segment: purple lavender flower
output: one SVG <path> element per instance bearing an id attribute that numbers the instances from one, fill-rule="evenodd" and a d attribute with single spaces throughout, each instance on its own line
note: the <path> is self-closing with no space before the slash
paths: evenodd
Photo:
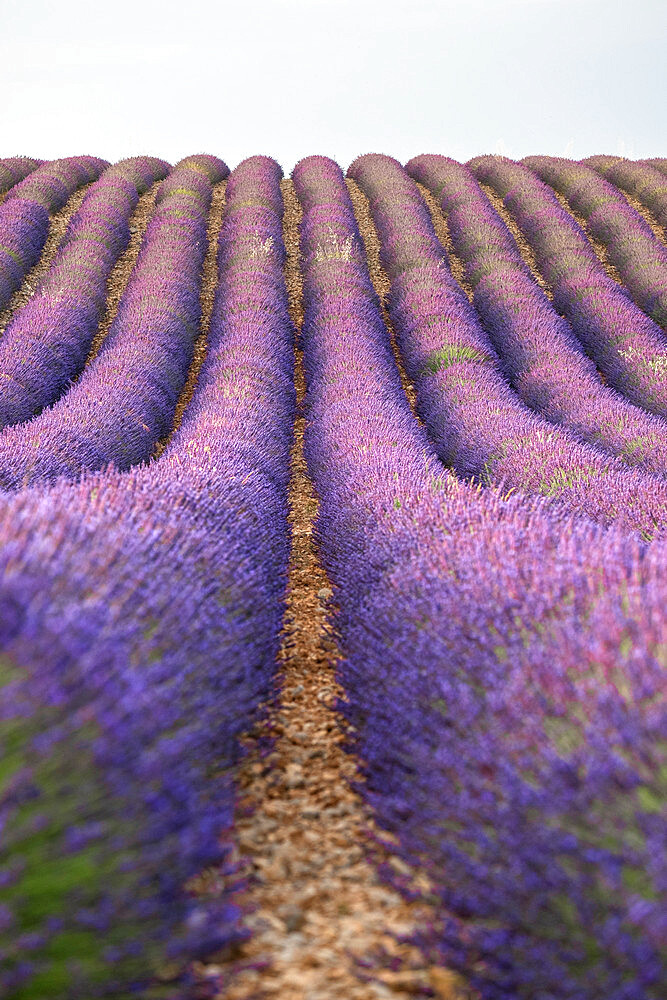
<path id="1" fill-rule="evenodd" d="M 417 391 L 417 405 L 443 463 L 452 465 L 460 475 L 548 496 L 605 523 L 616 520 L 649 536 L 665 525 L 667 517 L 667 482 L 631 468 L 541 419 L 523 405 L 501 374 L 499 360 L 475 311 L 449 271 L 444 250 L 434 232 L 429 212 L 416 186 L 396 160 L 371 153 L 356 160 L 347 171 L 368 196 L 381 243 L 381 253 L 391 280 L 388 308 L 407 371 Z"/>
<path id="2" fill-rule="evenodd" d="M 667 471 L 667 423 L 635 406 L 600 380 L 599 374 L 565 320 L 558 315 L 525 266 L 511 234 L 467 168 L 443 156 L 418 156 L 405 167 L 412 178 L 425 184 L 438 199 L 447 220 L 454 248 L 465 264 L 465 275 L 474 292 L 474 305 L 499 356 L 500 365 L 518 395 L 529 406 L 554 424 L 561 424 L 577 436 L 622 457 L 627 462 L 663 476 Z"/>
<path id="3" fill-rule="evenodd" d="M 206 248 L 206 225 L 213 180 L 222 179 L 228 170 L 221 160 L 211 168 L 211 177 L 189 166 L 176 166 L 158 193 L 156 210 L 149 222 L 137 262 L 101 351 L 85 369 L 77 382 L 59 401 L 27 424 L 6 428 L 0 436 L 0 484 L 7 490 L 65 475 L 74 479 L 85 470 L 99 469 L 111 463 L 122 470 L 149 458 L 157 440 L 168 432 L 178 398 L 187 376 L 200 319 L 199 287 Z M 17 381 L 7 393 L 16 409 L 35 405 L 23 384 Z M 89 336 L 76 329 L 75 334 L 86 350 L 98 310 L 87 316 L 83 299 L 80 322 Z M 104 302 L 104 286 L 98 287 L 90 308 L 100 310 Z M 76 287 L 73 302 L 66 295 L 64 308 L 76 318 Z M 52 357 L 39 374 L 45 381 L 54 362 Z M 75 236 L 64 250 L 77 252 Z M 73 268 L 74 284 L 79 276 L 78 268 Z"/>
<path id="4" fill-rule="evenodd" d="M 306 456 L 321 503 L 316 535 L 334 587 L 343 657 L 338 670 L 347 697 L 340 707 L 354 727 L 350 739 L 364 778 L 361 788 L 382 827 L 391 832 L 408 862 L 425 867 L 441 905 L 438 923 L 421 937 L 430 959 L 459 969 L 486 1000 L 584 997 L 588 1000 L 657 1000 L 661 991 L 660 916 L 655 900 L 666 874 L 656 807 L 665 770 L 665 663 L 662 655 L 665 545 L 661 540 L 650 547 L 614 529 L 604 529 L 544 501 L 461 485 L 440 463 L 407 406 L 367 271 L 354 218 L 339 167 L 320 156 L 298 163 L 292 175 L 305 212 L 302 229 L 305 313 L 303 335 L 308 388 Z"/>
<path id="5" fill-rule="evenodd" d="M 108 168 L 90 188 L 77 212 L 73 216 L 53 264 L 33 297 L 14 317 L 0 341 L 0 365 L 4 386 L 0 410 L 0 427 L 26 421 L 57 399 L 83 367 L 94 335 L 104 311 L 109 275 L 130 239 L 129 219 L 139 197 L 149 184 L 164 177 L 170 168 L 164 161 L 141 157 Z M 23 207 L 24 202 L 9 202 L 8 208 Z"/>
<path id="6" fill-rule="evenodd" d="M 5 202 L 18 199 L 41 205 L 51 213 L 60 210 L 72 194 L 81 186 L 97 179 L 105 168 L 109 166 L 108 161 L 93 156 L 78 156 L 48 161 L 29 173 L 18 183 L 11 187 L 5 198 Z"/>
<path id="7" fill-rule="evenodd" d="M 18 156 L 0 159 L 0 195 L 6 192 L 12 187 L 18 183 L 39 167 L 44 162 L 28 157 Z"/>
<path id="8" fill-rule="evenodd" d="M 0 689 L 0 739 L 11 747 L 0 807 L 5 819 L 4 842 L 14 866 L 0 893 L 7 910 L 0 928 L 1 986 L 11 999 L 26 990 L 46 998 L 188 995 L 187 976 L 170 985 L 156 980 L 168 961 L 177 969 L 193 958 L 203 958 L 243 937 L 238 910 L 233 904 L 234 867 L 230 834 L 234 808 L 233 769 L 241 754 L 239 740 L 272 694 L 283 612 L 288 552 L 287 490 L 294 409 L 293 338 L 283 274 L 281 170 L 273 160 L 254 156 L 231 173 L 219 246 L 219 281 L 211 320 L 209 353 L 180 428 L 159 460 L 128 473 L 108 471 L 0 498 L 0 600 L 14 604 L 17 613 L 5 624 Z M 227 892 L 196 898 L 186 890 L 188 880 L 210 865 L 221 865 L 230 878 Z M 196 191 L 210 184 L 210 162 L 205 174 L 185 168 L 180 182 Z M 172 187 L 172 174 L 161 204 L 177 203 L 193 217 L 193 207 Z M 18 946 L 25 933 L 33 935 L 29 957 Z"/>
<path id="9" fill-rule="evenodd" d="M 534 252 L 543 275 L 552 288 L 554 307 L 565 316 L 577 336 L 609 383 L 636 404 L 664 417 L 667 413 L 667 343 L 661 328 L 631 301 L 625 289 L 607 275 L 585 235 L 569 213 L 561 207 L 553 191 L 525 166 L 501 157 L 483 156 L 471 161 L 468 165 L 478 181 L 491 186 L 502 198 Z"/>
<path id="10" fill-rule="evenodd" d="M 592 235 L 606 246 L 610 259 L 617 269 L 634 300 L 656 323 L 667 330 L 667 249 L 655 236 L 648 224 L 617 189 L 586 164 L 559 158 L 557 157 L 526 157 L 524 163 L 568 199 L 574 209 L 582 214 Z"/>
<path id="11" fill-rule="evenodd" d="M 635 198 L 652 212 L 658 223 L 667 228 L 667 180 L 658 168 L 647 162 L 638 162 L 627 160 L 621 157 L 605 156 L 592 156 L 581 161 L 581 163 L 594 169 L 619 189 Z"/>
<path id="12" fill-rule="evenodd" d="M 69 197 L 82 185 L 96 179 L 108 165 L 107 161 L 91 157 L 73 157 L 49 162 L 28 170 L 28 162 L 9 169 L 9 177 L 16 176 L 18 183 L 13 183 L 0 206 L 0 308 L 4 308 L 28 272 L 38 260 L 48 235 L 49 215 L 62 208 Z M 6 174 L 0 173 L 0 183 Z"/>

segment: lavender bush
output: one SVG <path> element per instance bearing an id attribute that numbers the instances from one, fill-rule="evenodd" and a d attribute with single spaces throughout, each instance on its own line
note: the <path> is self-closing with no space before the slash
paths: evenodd
<path id="1" fill-rule="evenodd" d="M 347 172 L 367 194 L 381 243 L 381 253 L 391 281 L 388 308 L 409 377 L 415 385 L 418 409 L 430 432 L 441 460 L 465 476 L 474 476 L 486 483 L 503 482 L 509 487 L 552 497 L 605 523 L 615 520 L 650 535 L 664 526 L 667 516 L 667 483 L 627 467 L 621 461 L 573 438 L 537 416 L 522 404 L 500 373 L 498 359 L 473 307 L 450 273 L 443 248 L 435 234 L 429 213 L 417 188 L 396 160 L 373 153 L 356 159 Z"/>
<path id="2" fill-rule="evenodd" d="M 22 180 L 11 188 L 5 198 L 5 202 L 17 199 L 40 205 L 50 213 L 58 211 L 78 188 L 97 179 L 105 168 L 109 166 L 108 161 L 97 157 L 84 155 L 47 161 L 33 171 L 29 172 Z"/>
<path id="3" fill-rule="evenodd" d="M 548 997 L 552 1000 L 657 1000 L 661 987 L 660 939 L 664 931 L 658 895 L 665 876 L 657 802 L 665 772 L 664 625 L 664 544 L 649 548 L 614 529 L 603 529 L 547 503 L 461 485 L 439 463 L 405 399 L 364 262 L 363 251 L 340 169 L 324 157 L 300 161 L 292 175 L 304 209 L 302 240 L 305 303 L 304 342 L 308 389 L 306 452 L 320 501 L 317 537 L 339 608 L 335 624 L 344 654 L 338 670 L 346 693 L 340 707 L 354 727 L 351 746 L 362 763 L 362 791 L 408 861 L 427 867 L 439 908 L 439 923 L 422 942 L 433 958 L 460 970 L 485 999 Z M 333 238 L 348 254 L 333 252 Z"/>
<path id="4" fill-rule="evenodd" d="M 667 181 L 661 172 L 648 162 L 637 162 L 618 157 L 598 155 L 589 157 L 580 162 L 584 165 L 591 167 L 618 188 L 635 198 L 650 210 L 658 223 L 664 227 L 667 226 Z"/>
<path id="5" fill-rule="evenodd" d="M 96 179 L 108 165 L 107 161 L 85 156 L 52 161 L 26 172 L 25 178 L 11 187 L 0 206 L 0 308 L 4 308 L 28 272 L 37 262 L 48 235 L 50 214 L 58 211 L 79 187 Z"/>
<path id="6" fill-rule="evenodd" d="M 89 189 L 78 211 L 74 214 L 53 264 L 33 297 L 13 318 L 0 342 L 0 365 L 5 381 L 0 407 L 0 427 L 27 420 L 55 401 L 83 367 L 94 335 L 104 312 L 108 279 L 115 264 L 128 245 L 130 234 L 130 217 L 140 196 L 151 183 L 166 176 L 169 166 L 164 161 L 140 156 L 109 167 Z"/>
<path id="7" fill-rule="evenodd" d="M 667 175 L 667 158 L 659 158 L 651 158 L 638 162 L 642 164 L 648 165 L 664 175 Z"/>
<path id="8" fill-rule="evenodd" d="M 0 159 L 0 195 L 6 193 L 9 189 L 22 180 L 44 163 L 43 162 L 29 157 L 19 156 Z"/>
<path id="9" fill-rule="evenodd" d="M 27 273 L 38 261 L 48 234 L 49 222 L 49 214 L 41 205 L 17 199 L 3 204 L 0 208 L 0 309 L 7 306 L 13 294 L 20 286 Z"/>
<path id="10" fill-rule="evenodd" d="M 148 225 L 140 254 L 108 335 L 97 357 L 86 367 L 79 380 L 56 404 L 25 425 L 6 428 L 0 436 L 0 487 L 13 490 L 37 481 L 50 481 L 62 474 L 74 479 L 85 470 L 99 469 L 112 462 L 119 470 L 149 458 L 157 440 L 168 432 L 178 398 L 186 379 L 199 327 L 200 311 L 199 291 L 206 248 L 207 216 L 214 182 L 223 178 L 228 170 L 222 162 L 202 159 L 207 172 L 177 165 L 158 193 L 156 209 Z M 46 364 L 42 378 L 49 378 Z"/>
<path id="11" fill-rule="evenodd" d="M 478 181 L 490 185 L 503 200 L 536 255 L 541 272 L 552 288 L 554 307 L 565 316 L 574 331 L 609 383 L 636 404 L 664 417 L 667 413 L 667 342 L 660 327 L 631 301 L 627 292 L 607 275 L 584 233 L 568 212 L 561 207 L 552 190 L 523 165 L 501 157 L 485 156 L 470 161 L 468 165 Z"/>
<path id="12" fill-rule="evenodd" d="M 636 303 L 663 328 L 667 328 L 667 248 L 656 238 L 649 225 L 614 186 L 585 164 L 553 157 L 525 157 L 526 165 L 567 198 L 570 204 L 583 216 L 592 235 L 606 246 L 610 259 L 617 269 Z"/>
<path id="13" fill-rule="evenodd" d="M 562 425 L 577 436 L 622 457 L 627 463 L 663 476 L 667 470 L 667 422 L 635 406 L 609 387 L 603 385 L 593 362 L 586 355 L 567 322 L 556 312 L 524 263 L 512 236 L 467 168 L 443 156 L 427 155 L 414 158 L 405 167 L 410 176 L 428 187 L 445 213 L 454 249 L 465 264 L 465 278 L 474 290 L 474 305 L 499 356 L 501 367 L 523 402 L 553 423 Z"/>
<path id="14" fill-rule="evenodd" d="M 209 351 L 190 408 L 160 460 L 126 473 L 90 474 L 77 485 L 62 480 L 52 487 L 26 490 L 0 501 L 1 587 L 0 737 L 4 748 L 0 799 L 5 828 L 0 884 L 0 989 L 10 1000 L 193 996 L 183 963 L 237 941 L 242 932 L 232 893 L 234 881 L 230 834 L 234 805 L 233 766 L 240 756 L 239 739 L 273 691 L 288 555 L 287 490 L 294 407 L 292 333 L 282 272 L 280 168 L 266 157 L 254 157 L 240 165 L 230 177 L 219 247 L 219 280 L 211 322 Z M 193 895 L 187 881 L 212 864 L 217 872 L 213 890 Z M 260 257 L 254 252 L 258 241 L 267 249 Z"/>

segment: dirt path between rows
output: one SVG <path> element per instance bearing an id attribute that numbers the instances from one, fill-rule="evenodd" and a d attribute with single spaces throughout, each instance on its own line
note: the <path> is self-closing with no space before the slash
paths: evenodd
<path id="1" fill-rule="evenodd" d="M 405 369 L 398 345 L 396 334 L 387 309 L 387 303 L 391 282 L 381 262 L 380 253 L 380 242 L 372 216 L 368 199 L 354 179 L 346 178 L 346 184 L 353 207 L 358 228 L 365 248 L 367 265 L 373 286 L 379 299 L 382 316 L 386 327 L 403 388 L 414 416 L 419 419 L 416 409 L 417 397 L 416 391 Z"/>
<path id="2" fill-rule="evenodd" d="M 494 209 L 508 228 L 515 242 L 518 251 L 524 263 L 528 268 L 534 280 L 545 293 L 549 299 L 553 301 L 553 293 L 551 287 L 545 279 L 540 269 L 534 252 L 511 214 L 504 204 L 503 199 L 490 186 L 477 181 Z"/>
<path id="3" fill-rule="evenodd" d="M 136 207 L 129 220 L 130 238 L 128 245 L 114 266 L 107 282 L 107 292 L 105 312 L 91 343 L 84 370 L 98 354 L 117 313 L 121 299 L 129 281 L 139 254 L 149 220 L 154 210 L 156 197 L 162 181 L 156 181 L 140 197 Z"/>
<path id="4" fill-rule="evenodd" d="M 661 244 L 667 245 L 667 229 L 659 223 L 650 208 L 637 198 L 627 191 L 616 186 L 619 191 L 623 196 L 632 208 L 634 208 L 647 224 L 655 237 Z"/>
<path id="5" fill-rule="evenodd" d="M 186 381 L 176 406 L 172 428 L 169 434 L 156 443 L 152 458 L 159 458 L 180 426 L 185 412 L 192 399 L 207 352 L 208 338 L 213 307 L 218 280 L 217 256 L 219 235 L 223 220 L 226 198 L 227 178 L 213 185 L 213 190 L 207 226 L 207 250 L 203 266 L 200 299 L 201 308 L 200 331 L 194 345 L 193 357 Z"/>
<path id="6" fill-rule="evenodd" d="M 275 998 L 286 1000 L 409 1000 L 426 995 L 455 1000 L 457 977 L 442 968 L 427 968 L 417 949 L 399 942 L 395 935 L 408 934 L 431 917 L 425 905 L 410 904 L 379 878 L 375 865 L 385 861 L 402 873 L 403 864 L 372 843 L 373 823 L 361 799 L 349 785 L 356 776 L 355 762 L 342 749 L 343 734 L 332 704 L 341 691 L 335 680 L 336 643 L 328 627 L 331 589 L 312 536 L 318 504 L 303 455 L 305 381 L 300 350 L 295 353 L 298 404 L 289 499 L 292 536 L 287 605 L 281 660 L 282 692 L 265 728 L 276 737 L 270 756 L 250 755 L 240 771 L 241 800 L 236 828 L 240 853 L 247 859 L 248 890 L 241 902 L 249 912 L 247 924 L 253 935 L 238 951 L 230 983 L 217 994 L 220 1000 Z M 288 256 L 285 272 L 292 318 L 298 330 L 303 318 L 298 228 L 301 212 L 291 180 L 281 182 L 285 204 L 284 235 Z M 199 969 L 201 977 L 225 982 L 226 968 L 211 966 Z"/>
<path id="7" fill-rule="evenodd" d="M 455 249 L 449 229 L 447 217 L 427 187 L 419 182 L 415 182 L 418 189 L 429 211 L 434 229 L 439 241 L 447 253 L 451 273 L 471 303 L 474 297 L 474 292 L 472 287 L 466 279 L 465 274 L 465 263 Z"/>
<path id="8" fill-rule="evenodd" d="M 86 194 L 94 181 L 78 189 L 68 200 L 62 209 L 52 215 L 49 226 L 49 233 L 38 261 L 25 277 L 20 287 L 15 291 L 6 307 L 0 311 L 0 337 L 2 335 L 14 316 L 34 295 L 40 283 L 50 268 L 63 240 L 71 218 L 79 208 Z"/>
<path id="9" fill-rule="evenodd" d="M 582 230 L 588 241 L 603 267 L 608 276 L 625 289 L 623 280 L 618 270 L 609 257 L 608 251 L 605 245 L 591 234 L 589 228 L 586 218 L 572 207 L 568 199 L 558 191 L 552 188 L 553 193 L 563 209 L 575 220 Z"/>

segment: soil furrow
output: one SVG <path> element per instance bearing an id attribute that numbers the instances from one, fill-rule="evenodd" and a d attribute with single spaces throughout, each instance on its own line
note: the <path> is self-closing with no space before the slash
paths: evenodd
<path id="1" fill-rule="evenodd" d="M 141 249 L 147 226 L 155 206 L 155 200 L 162 181 L 156 181 L 140 197 L 129 222 L 130 238 L 127 248 L 120 257 L 112 270 L 107 283 L 107 295 L 105 311 L 91 344 L 84 368 L 88 366 L 98 354 L 117 313 L 122 296 L 128 284 Z"/>
<path id="2" fill-rule="evenodd" d="M 353 179 L 347 177 L 346 182 L 360 234 L 365 248 L 367 263 L 372 283 L 379 299 L 382 316 L 387 329 L 392 349 L 400 376 L 402 386 L 408 400 L 412 413 L 419 419 L 416 409 L 417 397 L 415 388 L 408 376 L 401 357 L 394 328 L 387 307 L 387 301 L 391 285 L 390 280 L 381 262 L 380 253 L 380 244 L 367 197 Z"/>
<path id="3" fill-rule="evenodd" d="M 509 230 L 516 244 L 519 253 L 524 263 L 528 268 L 533 278 L 550 300 L 553 300 L 553 291 L 545 279 L 540 269 L 534 252 L 511 214 L 504 204 L 503 200 L 490 186 L 477 181 L 495 210 Z"/>
<path id="4" fill-rule="evenodd" d="M 638 199 L 627 191 L 617 187 L 630 206 L 636 210 L 649 227 L 658 241 L 663 244 L 667 244 L 667 229 L 659 223 L 651 209 Z"/>
<path id="5" fill-rule="evenodd" d="M 0 311 L 0 336 L 2 335 L 15 314 L 30 300 L 50 268 L 66 233 L 71 218 L 79 208 L 86 194 L 93 182 L 79 188 L 68 200 L 62 209 L 52 215 L 49 226 L 49 233 L 38 262 L 27 274 L 19 288 L 15 291 L 6 307 Z"/>
<path id="6" fill-rule="evenodd" d="M 336 642 L 328 624 L 331 587 L 317 554 L 312 532 L 318 505 L 303 453 L 305 383 L 301 352 L 295 349 L 295 371 L 298 400 L 290 491 L 292 539 L 284 636 L 281 652 L 281 694 L 262 732 L 276 738 L 271 753 L 266 758 L 251 752 L 240 773 L 242 796 L 236 828 L 241 855 L 248 859 L 249 888 L 243 900 L 252 936 L 241 948 L 231 985 L 218 995 L 221 1000 L 279 997 L 283 1000 L 372 1000 L 379 997 L 400 1000 L 426 995 L 454 999 L 454 977 L 443 969 L 426 969 L 417 949 L 398 942 L 395 935 L 409 933 L 428 919 L 426 908 L 407 903 L 378 877 L 376 864 L 393 861 L 373 840 L 374 830 L 367 809 L 350 784 L 357 776 L 354 760 L 342 749 L 343 733 L 332 704 L 342 692 L 335 680 Z M 302 285 L 299 263 L 299 223 L 301 212 L 291 181 L 282 181 L 285 204 L 284 234 L 287 256 L 285 271 L 291 316 L 298 331 L 303 320 Z M 202 976 L 226 978 L 222 967 L 201 968 Z"/>
<path id="7" fill-rule="evenodd" d="M 158 459 L 180 426 L 185 412 L 193 396 L 202 366 L 206 357 L 210 324 L 218 280 L 217 254 L 218 250 L 218 240 L 224 214 L 227 179 L 214 185 L 209 212 L 207 231 L 208 245 L 203 267 L 200 297 L 201 309 L 200 331 L 194 345 L 193 357 L 185 384 L 176 406 L 172 428 L 169 434 L 157 443 L 152 457 Z"/>
<path id="8" fill-rule="evenodd" d="M 415 182 L 428 208 L 436 235 L 439 241 L 447 253 L 452 275 L 468 298 L 471 303 L 474 297 L 474 292 L 472 287 L 465 277 L 465 263 L 457 253 L 450 235 L 447 219 L 444 213 L 427 187 L 418 182 Z"/>
<path id="9" fill-rule="evenodd" d="M 603 243 L 591 235 L 587 221 L 584 216 L 573 208 L 568 200 L 559 191 L 552 189 L 553 193 L 563 209 L 577 222 L 586 237 L 608 276 L 625 289 L 623 280 L 616 266 L 611 262 L 607 248 Z"/>

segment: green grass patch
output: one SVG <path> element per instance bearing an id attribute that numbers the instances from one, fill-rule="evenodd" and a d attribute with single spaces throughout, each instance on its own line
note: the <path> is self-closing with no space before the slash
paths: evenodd
<path id="1" fill-rule="evenodd" d="M 474 347 L 463 345 L 448 344 L 431 352 L 428 357 L 422 374 L 430 373 L 434 374 L 455 364 L 466 362 L 475 362 L 482 363 L 490 361 L 489 356 Z"/>

